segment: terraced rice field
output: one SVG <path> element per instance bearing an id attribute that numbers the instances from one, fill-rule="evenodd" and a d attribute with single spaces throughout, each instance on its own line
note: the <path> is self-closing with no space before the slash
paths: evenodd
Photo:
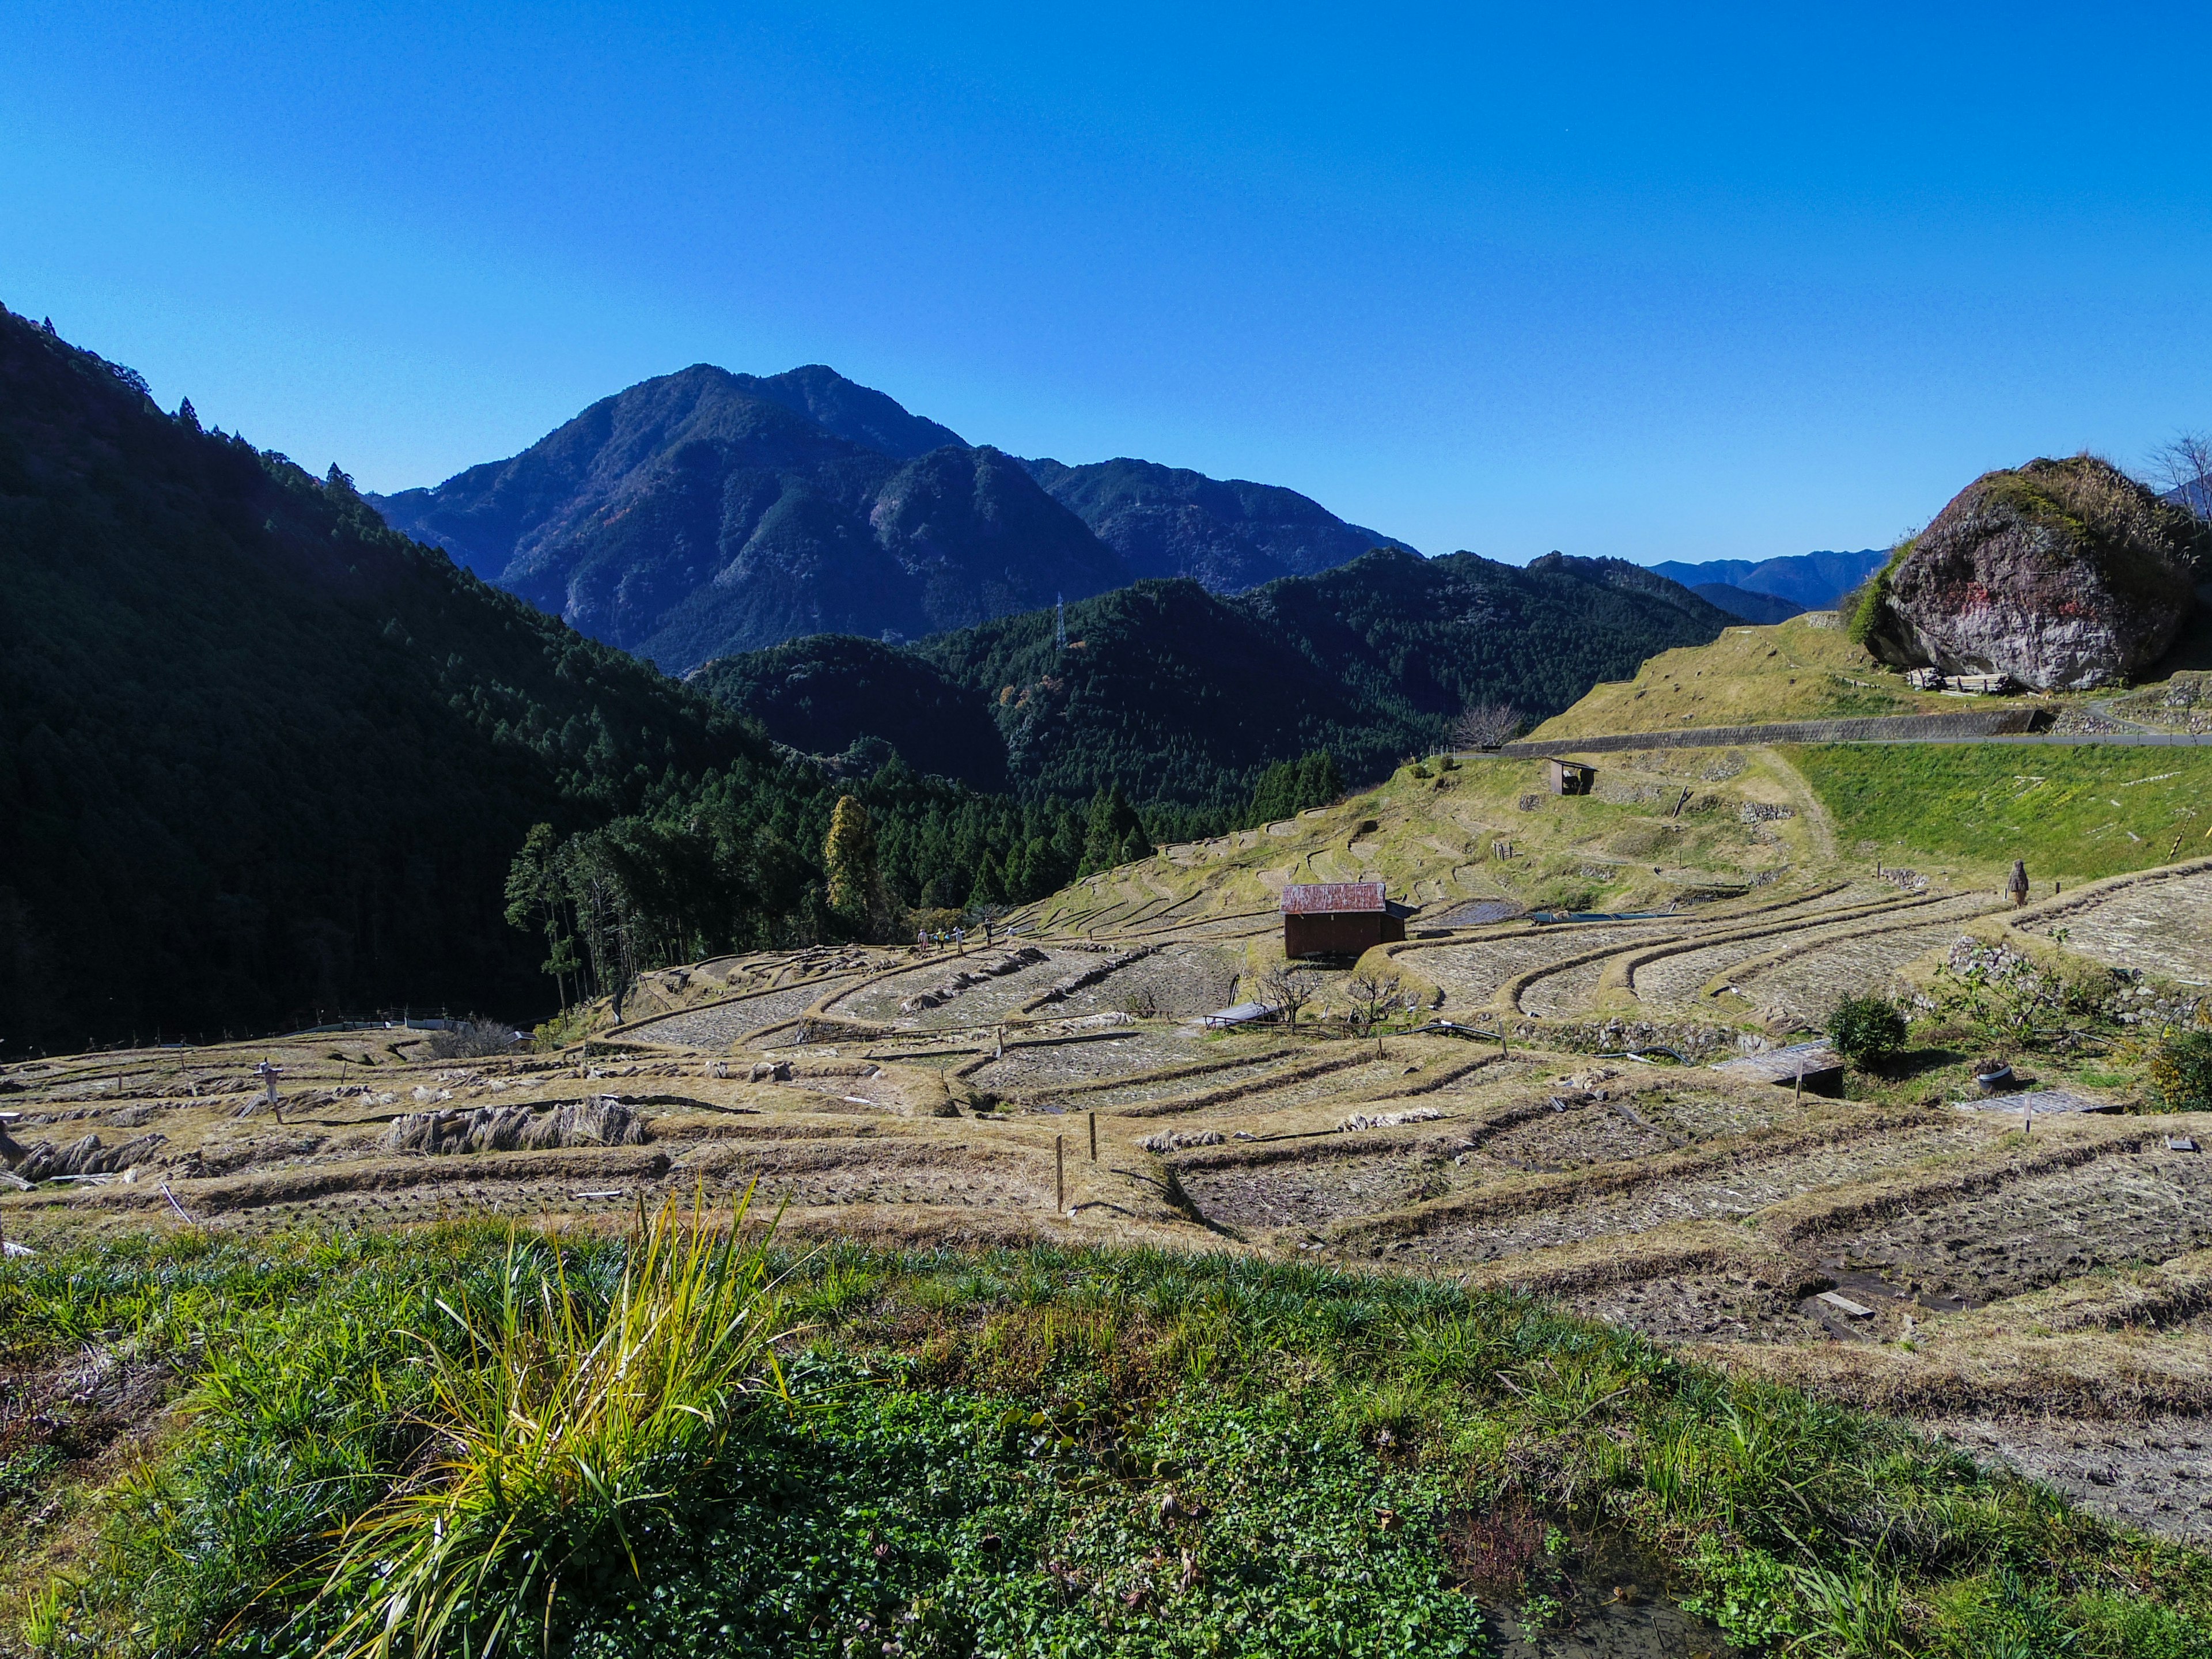
<path id="1" fill-rule="evenodd" d="M 1808 1024 L 1818 1024 L 1844 996 L 1869 989 L 1881 990 L 1890 987 L 1906 963 L 1959 938 L 1960 920 L 1998 908 L 1993 902 L 1971 902 L 1958 916 L 1863 933 L 1849 930 L 1795 951 L 1779 962 L 1752 965 L 1737 974 L 1735 983 L 1759 1006 Z"/>
<path id="2" fill-rule="evenodd" d="M 1824 1099 L 1705 1069 L 1598 1056 L 1589 1034 L 1601 1015 L 1702 1025 L 1723 1051 L 1801 1036 L 1842 991 L 1884 983 L 1912 959 L 1993 920 L 1996 895 L 1940 891 L 1919 905 L 1878 883 L 1806 880 L 1801 887 L 1645 920 L 1551 925 L 1489 920 L 1443 941 L 1412 940 L 1396 959 L 1443 988 L 1445 1015 L 1492 1009 L 1511 981 L 1538 969 L 1510 1024 L 1512 1051 L 1443 1034 L 1350 1035 L 1340 1025 L 1209 1030 L 1194 1018 L 1254 983 L 1268 958 L 1225 933 L 1273 934 L 1271 916 L 1176 918 L 1141 894 L 1117 899 L 1134 935 L 1098 925 L 1105 899 L 1035 938 L 1046 959 L 997 976 L 978 974 L 1007 947 L 804 981 L 659 1018 L 559 1055 L 440 1063 L 420 1034 L 58 1060 L 6 1073 L 15 1139 L 132 1147 L 137 1173 L 0 1194 L 9 1239 L 125 1224 L 251 1231 L 276 1225 L 426 1222 L 462 1212 L 617 1218 L 664 1194 L 757 1192 L 793 1230 L 930 1243 L 1039 1237 L 1285 1255 L 1532 1289 L 1589 1314 L 1855 1396 L 1889 1377 L 1907 1408 L 2078 1486 L 2126 1517 L 2189 1536 L 2185 1439 L 2212 1446 L 2212 1389 L 2168 1376 L 2212 1336 L 2185 1310 L 2153 1349 L 2168 1381 L 2073 1405 L 2084 1444 L 2058 1447 L 2016 1407 L 2045 1387 L 2056 1361 L 2001 1333 L 2045 1328 L 2037 1297 L 2075 1293 L 2212 1248 L 2212 1157 L 2166 1149 L 2168 1133 L 2212 1139 L 2212 1121 L 2087 1116 L 2018 1122 L 1909 1094 L 1881 1103 Z M 413 1115 L 556 1109 L 609 1101 L 637 1126 L 627 1143 L 437 1156 L 386 1150 Z M 2212 906 L 2212 875 L 2178 875 L 2100 895 L 2046 921 L 2106 954 L 2190 956 Z M 285 1122 L 255 1109 L 252 1066 L 265 1054 L 284 1067 Z M 1965 1352 L 1951 1384 L 1914 1383 L 1908 1368 L 1952 1342 Z M 1152 952 L 1024 1014 L 1046 991 L 1143 945 Z M 1715 1003 L 1696 993 L 1725 976 L 1747 994 Z M 787 1023 L 820 1006 L 832 1023 L 803 1036 Z M 1628 956 L 1678 944 L 1626 976 Z M 922 1006 L 959 971 L 972 981 Z"/>
<path id="3" fill-rule="evenodd" d="M 827 1001 L 823 1011 L 829 1017 L 911 1030 L 941 1030 L 988 1024 L 1020 1017 L 1023 1005 L 1048 991 L 1056 982 L 1097 964 L 1098 956 L 1082 951 L 1053 950 L 1044 960 L 1001 975 L 984 975 L 983 969 L 1006 958 L 1010 947 L 1003 945 L 957 955 L 942 953 L 913 969 L 864 985 Z M 920 996 L 937 994 L 944 988 L 955 988 L 934 1006 L 909 1006 Z M 969 985 L 957 986 L 958 975 L 977 975 Z"/>
<path id="4" fill-rule="evenodd" d="M 1407 956 L 1407 964 L 1445 990 L 1447 1008 L 1470 1012 L 1491 1005 L 1506 984 L 1519 975 L 1602 947 L 1656 940 L 1680 930 L 1664 923 L 1566 924 L 1541 927 L 1531 923 L 1522 929 L 1465 943 L 1420 948 Z"/>
<path id="5" fill-rule="evenodd" d="M 751 1034 L 799 1018 L 821 998 L 836 994 L 837 981 L 810 981 L 721 1005 L 686 1011 L 641 1024 L 633 1029 L 635 1036 L 642 1041 L 700 1049 L 724 1048 Z"/>
<path id="6" fill-rule="evenodd" d="M 2166 881 L 2146 881 L 2119 890 L 2109 897 L 2075 911 L 2062 911 L 2041 927 L 2041 931 L 2065 930 L 2070 947 L 2121 967 L 2137 968 L 2151 965 L 2184 982 L 2212 986 L 2212 869 Z"/>

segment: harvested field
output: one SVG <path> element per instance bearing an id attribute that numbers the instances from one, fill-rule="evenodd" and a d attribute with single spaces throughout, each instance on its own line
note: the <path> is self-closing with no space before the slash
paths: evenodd
<path id="1" fill-rule="evenodd" d="M 1608 1170 L 1634 1176 L 1621 1191 L 1586 1197 L 1578 1182 L 1566 1181 L 1531 1190 L 1507 1182 L 1486 1182 L 1464 1195 L 1470 1208 L 1462 1220 L 1449 1206 L 1372 1235 L 1356 1234 L 1346 1239 L 1352 1247 L 1437 1265 L 1480 1262 L 1607 1235 L 1631 1235 L 1677 1221 L 1744 1218 L 1769 1206 L 1820 1188 L 1857 1182 L 1979 1146 L 1977 1132 L 1939 1127 L 1819 1142 L 1783 1152 L 1752 1146 L 1729 1157 L 1695 1153 L 1677 1174 L 1653 1159 L 1652 1172 Z"/>
<path id="2" fill-rule="evenodd" d="M 1001 975 L 988 970 L 1007 961 L 1018 945 L 1003 945 L 960 955 L 939 955 L 913 969 L 866 984 L 826 1001 L 823 1010 L 830 1017 L 912 1030 L 943 1030 L 1019 1018 L 1024 1005 L 1050 989 L 1056 981 L 1097 966 L 1100 957 L 1085 951 L 1050 951 L 1043 958 Z M 915 1006 L 926 997 L 928 1006 Z"/>
<path id="3" fill-rule="evenodd" d="M 1401 953 L 1407 964 L 1444 989 L 1446 1009 L 1469 1010 L 1488 1006 L 1508 982 L 1519 975 L 1604 947 L 1657 939 L 1674 930 L 1663 924 L 1529 926 L 1528 930 Z"/>
<path id="4" fill-rule="evenodd" d="M 627 1028 L 625 1035 L 641 1042 L 702 1049 L 727 1047 L 755 1033 L 798 1018 L 822 997 L 834 994 L 836 981 L 807 981 L 734 1002 L 680 1012 Z"/>
<path id="5" fill-rule="evenodd" d="M 1216 1225 L 1248 1233 L 1280 1228 L 1311 1229 L 1328 1222 L 1418 1201 L 1448 1188 L 1452 1144 L 1448 1138 L 1428 1134 L 1340 1152 L 1328 1146 L 1315 1158 L 1255 1165 L 1224 1163 L 1193 1164 L 1177 1170 L 1177 1185 L 1197 1213 Z"/>
<path id="6" fill-rule="evenodd" d="M 1888 988 L 1905 963 L 1958 938 L 1962 921 L 1997 908 L 1996 902 L 1964 900 L 1953 917 L 1868 933 L 1852 933 L 1808 945 L 1777 963 L 1748 966 L 1734 981 L 1756 1003 L 1808 1025 L 1817 1025 L 1844 995 Z"/>
<path id="7" fill-rule="evenodd" d="M 1302 1049 L 1270 1047 L 1245 1059 L 1230 1055 L 1210 1058 L 1194 1057 L 1185 1064 L 1163 1064 L 1157 1071 L 1098 1074 L 1108 1081 L 1089 1079 L 1075 1087 L 1081 1091 L 1049 1093 L 1039 1097 L 1087 1110 L 1103 1110 L 1246 1085 L 1310 1057 Z M 1130 1057 L 1121 1052 L 1109 1058 L 1121 1061 Z"/>
<path id="8" fill-rule="evenodd" d="M 2212 870 L 2164 880 L 2142 879 L 2088 907 L 2037 925 L 2039 932 L 2063 927 L 2070 947 L 2118 967 L 2137 968 L 2150 965 L 2185 982 L 2212 986 Z"/>
<path id="9" fill-rule="evenodd" d="M 1716 945 L 1678 947 L 1637 966 L 1631 982 L 1638 999 L 1654 1008 L 1682 1009 L 1695 1006 L 1700 988 L 1740 965 L 1755 963 L 1781 950 L 1812 949 L 1824 942 L 1881 927 L 1887 918 L 1854 913 L 1825 921 L 1819 908 L 1779 913 L 1769 926 Z M 1899 926 L 1913 921 L 1963 921 L 1994 908 L 1994 902 L 1980 895 L 1968 895 L 1914 908 L 1893 896 Z"/>
<path id="10" fill-rule="evenodd" d="M 38 1249 L 75 1235 L 192 1228 L 214 1237 L 292 1226 L 411 1225 L 472 1212 L 614 1227 L 664 1194 L 757 1192 L 801 1231 L 919 1245 L 1028 1238 L 1252 1253 L 1522 1288 L 1729 1364 L 1940 1425 L 2111 1512 L 2182 1537 L 2202 1535 L 2191 1439 L 2212 1408 L 2212 1269 L 2169 1275 L 2160 1265 L 2212 1248 L 2212 1157 L 2165 1149 L 2166 1133 L 2212 1141 L 2212 1119 L 2039 1121 L 2023 1142 L 2015 1115 L 1948 1110 L 1982 1040 L 1946 1032 L 1892 1073 L 1851 1072 L 1841 1100 L 1668 1063 L 1659 1043 L 1710 1058 L 1803 1040 L 1844 991 L 1877 988 L 1967 927 L 2001 936 L 1997 896 L 1930 872 L 1895 884 L 1867 877 L 1880 848 L 1822 849 L 1831 827 L 1771 754 L 1666 756 L 1598 796 L 1517 806 L 1534 769 L 1505 763 L 1380 787 L 1334 809 L 1091 882 L 1018 916 L 1019 938 L 961 955 L 765 953 L 653 980 L 659 1000 L 767 988 L 541 1054 L 441 1065 L 420 1031 L 306 1034 L 263 1043 L 56 1058 L 0 1070 L 11 1141 L 70 1150 L 30 1168 L 80 1176 L 0 1191 L 5 1237 Z M 1444 1017 L 1488 1032 L 1502 993 L 1520 986 L 1509 1042 L 1406 1030 L 1355 1031 L 1345 968 L 1324 974 L 1300 1026 L 1204 1030 L 1192 1017 L 1252 997 L 1280 957 L 1273 895 L 1287 875 L 1371 866 L 1434 917 L 1467 923 L 1587 879 L 1626 911 L 1721 886 L 1741 829 L 1794 872 L 1735 897 L 1638 921 L 1493 921 L 1464 935 L 1391 947 L 1387 961 Z M 2078 908 L 2024 916 L 2099 960 L 2212 975 L 2212 875 L 2195 871 L 2086 895 Z M 2032 1063 L 2046 1085 L 2129 1109 L 2142 1103 L 2118 1033 Z M 1610 878 L 1607 848 L 1650 847 L 1662 862 L 1692 835 L 1650 821 L 1696 824 L 1715 849 L 1699 866 Z M 2124 1330 L 2097 1326 L 2069 1301 L 2140 1278 Z M 550 1145 L 549 1123 L 635 1125 L 636 1145 Z M 279 1066 L 283 1121 L 258 1101 L 262 1059 Z M 2045 1407 L 2083 1419 L 2078 1435 L 2039 1426 Z M 1741 822 L 1741 808 L 1787 802 L 1796 816 Z M 830 1022 L 801 1033 L 793 1023 L 818 1005 Z M 1043 957 L 986 972 L 1025 947 Z M 1744 996 L 1701 999 L 1721 979 Z"/>
<path id="11" fill-rule="evenodd" d="M 2063 1492 L 2081 1509 L 2148 1531 L 2199 1545 L 2212 1546 L 2212 1431 L 2202 1417 L 2163 1415 L 2123 1422 L 1979 1414 L 1928 1419 L 1926 1428 L 1982 1461 L 2003 1463 Z M 2212 1340 L 2212 1333 L 2198 1333 L 2199 1340 Z"/>
<path id="12" fill-rule="evenodd" d="M 1058 1091 L 1136 1071 L 1173 1066 L 1196 1060 L 1204 1051 L 1197 1036 L 1185 1030 L 1150 1028 L 1103 1033 L 1079 1040 L 1008 1045 L 1003 1058 L 992 1060 L 967 1074 L 977 1086 L 1022 1098 L 1036 1095 L 1052 1097 Z"/>
<path id="13" fill-rule="evenodd" d="M 1148 1018 L 1185 1018 L 1208 1013 L 1233 1004 L 1243 964 L 1241 955 L 1223 948 L 1175 943 L 1073 993 L 1054 1006 L 1054 1011 L 1079 1015 L 1103 1012 L 1128 1012 Z"/>
<path id="14" fill-rule="evenodd" d="M 1936 1297 L 1997 1298 L 2037 1290 L 2107 1267 L 2162 1261 L 2212 1244 L 2212 1162 L 2199 1155 L 2167 1152 L 2162 1149 L 2109 1154 L 2079 1168 L 2052 1171 L 1944 1204 L 1911 1210 L 1869 1225 L 1813 1235 L 1802 1242 L 1821 1259 L 1869 1268 L 1902 1288 Z"/>

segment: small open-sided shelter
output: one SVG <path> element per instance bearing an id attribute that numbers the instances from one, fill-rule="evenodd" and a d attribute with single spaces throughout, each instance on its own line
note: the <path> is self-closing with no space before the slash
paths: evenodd
<path id="1" fill-rule="evenodd" d="M 1376 945 L 1405 939 L 1404 920 L 1413 913 L 1410 908 L 1388 900 L 1384 884 L 1378 882 L 1290 884 L 1285 888 L 1281 902 L 1285 955 L 1290 957 L 1357 955 Z"/>
<path id="2" fill-rule="evenodd" d="M 1548 763 L 1552 793 L 1557 795 L 1580 795 L 1590 793 L 1595 779 L 1595 769 L 1582 763 L 1550 758 Z"/>

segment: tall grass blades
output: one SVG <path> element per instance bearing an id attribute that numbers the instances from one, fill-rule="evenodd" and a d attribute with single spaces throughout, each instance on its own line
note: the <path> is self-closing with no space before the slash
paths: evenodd
<path id="1" fill-rule="evenodd" d="M 445 1324 L 422 1337 L 433 1381 L 424 1422 L 436 1455 L 419 1473 L 343 1530 L 324 1595 L 356 1610 L 324 1650 L 358 1659 L 459 1655 L 486 1659 L 549 1639 L 562 1583 L 589 1583 L 611 1570 L 639 1575 L 638 1538 L 673 1508 L 680 1485 L 713 1461 L 747 1401 L 765 1391 L 790 1399 L 775 1353 L 783 1297 L 764 1237 L 742 1242 L 750 1188 L 720 1227 L 696 1198 L 687 1213 L 672 1199 L 641 1224 L 604 1318 L 580 1317 L 557 1252 L 550 1274 L 532 1267 L 511 1238 L 498 1306 L 439 1301 Z"/>

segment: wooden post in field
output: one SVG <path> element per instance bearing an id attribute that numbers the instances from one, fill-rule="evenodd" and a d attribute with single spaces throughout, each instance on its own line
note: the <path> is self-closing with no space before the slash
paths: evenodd
<path id="1" fill-rule="evenodd" d="M 1055 1146 L 1056 1212 L 1062 1214 L 1066 1213 L 1065 1180 L 1065 1134 L 1055 1134 Z"/>
<path id="2" fill-rule="evenodd" d="M 1087 1114 L 1089 1138 L 1089 1154 L 1090 1161 L 1096 1164 L 1097 1157 L 1097 1146 L 1095 1110 Z"/>

